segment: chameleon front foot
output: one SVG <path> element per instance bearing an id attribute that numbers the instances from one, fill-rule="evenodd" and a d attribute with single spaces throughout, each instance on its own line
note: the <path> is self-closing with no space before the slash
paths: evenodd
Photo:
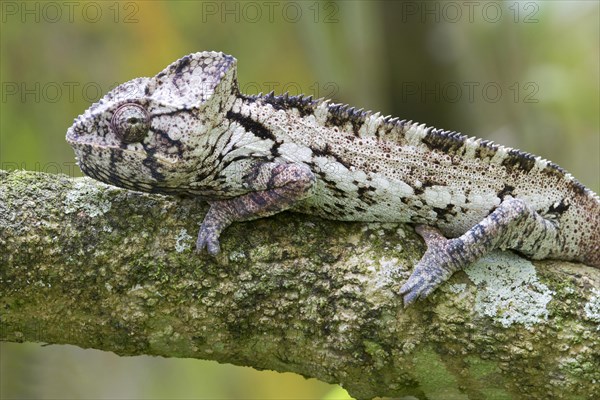
<path id="1" fill-rule="evenodd" d="M 424 299 L 443 283 L 457 270 L 456 261 L 453 256 L 455 253 L 457 241 L 454 239 L 447 239 L 435 228 L 423 225 L 419 225 L 415 229 L 418 234 L 422 236 L 425 241 L 427 246 L 427 250 L 419 262 L 415 267 L 407 282 L 400 288 L 400 294 L 403 295 L 404 305 L 406 307 L 419 299 Z"/>
<path id="2" fill-rule="evenodd" d="M 196 251 L 201 252 L 205 249 L 213 256 L 220 252 L 219 235 L 234 221 L 245 221 L 275 214 L 289 208 L 299 201 L 309 196 L 315 181 L 315 177 L 306 165 L 296 164 L 260 163 L 246 177 L 245 186 L 251 190 L 244 195 L 224 200 L 211 201 L 209 210 L 200 228 L 196 245 Z"/>

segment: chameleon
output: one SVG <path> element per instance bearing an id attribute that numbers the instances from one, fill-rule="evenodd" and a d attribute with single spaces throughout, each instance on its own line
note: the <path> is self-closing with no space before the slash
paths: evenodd
<path id="1" fill-rule="evenodd" d="M 74 120 L 66 135 L 82 173 L 106 183 L 131 190 L 164 194 L 194 196 L 210 204 L 197 235 L 196 252 L 220 253 L 219 236 L 231 223 L 265 217 L 287 210 L 343 221 L 399 222 L 412 224 L 428 248 L 398 292 L 406 306 L 427 297 L 453 274 L 494 249 L 510 250 L 532 259 L 556 259 L 578 261 L 600 269 L 600 198 L 560 167 L 540 157 L 488 141 L 373 112 L 302 95 L 241 94 L 237 85 L 237 59 L 222 52 L 191 53 L 177 60 L 153 77 L 136 78 L 116 87 Z"/>

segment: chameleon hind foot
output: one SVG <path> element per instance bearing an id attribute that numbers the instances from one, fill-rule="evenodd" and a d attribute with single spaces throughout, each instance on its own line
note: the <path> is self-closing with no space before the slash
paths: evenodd
<path id="1" fill-rule="evenodd" d="M 427 250 L 406 283 L 401 287 L 400 292 L 404 297 L 404 304 L 406 307 L 418 299 L 425 298 L 444 282 L 455 272 L 474 262 L 482 256 L 495 248 L 517 250 L 523 254 L 540 258 L 551 255 L 551 249 L 543 245 L 551 240 L 559 241 L 557 227 L 550 221 L 545 219 L 523 200 L 510 198 L 505 200 L 491 213 L 480 222 L 459 237 L 447 240 L 438 229 L 428 226 L 417 226 L 416 230 L 423 238 L 427 245 Z"/>
<path id="2" fill-rule="evenodd" d="M 459 269 L 456 258 L 457 251 L 461 247 L 456 239 L 448 239 L 443 236 L 438 229 L 430 226 L 422 225 L 418 225 L 415 229 L 418 234 L 422 236 L 427 246 L 427 250 L 421 259 L 417 264 L 408 280 L 400 289 L 400 293 L 403 297 L 405 307 L 419 299 L 425 298 L 450 277 L 455 271 Z"/>

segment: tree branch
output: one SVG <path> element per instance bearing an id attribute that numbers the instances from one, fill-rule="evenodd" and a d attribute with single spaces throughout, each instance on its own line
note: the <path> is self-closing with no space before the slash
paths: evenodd
<path id="1" fill-rule="evenodd" d="M 430 298 L 404 311 L 398 290 L 425 249 L 411 227 L 399 224 L 367 224 L 336 222 L 290 213 L 229 227 L 222 237 L 222 254 L 215 259 L 192 252 L 198 225 L 208 207 L 192 199 L 143 194 L 115 188 L 87 179 L 20 171 L 0 171 L 0 274 L 1 340 L 72 344 L 114 352 L 121 355 L 153 355 L 200 358 L 264 369 L 294 372 L 332 383 L 340 383 L 356 398 L 411 395 L 424 398 L 597 398 L 600 394 L 600 270 L 576 264 L 552 261 L 531 263 L 508 253 L 495 253 L 465 271 L 457 274 Z"/>

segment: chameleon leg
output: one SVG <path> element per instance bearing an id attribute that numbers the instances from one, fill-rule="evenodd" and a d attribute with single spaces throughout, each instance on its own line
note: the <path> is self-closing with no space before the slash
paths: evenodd
<path id="1" fill-rule="evenodd" d="M 224 200 L 210 201 L 210 208 L 200 228 L 196 244 L 196 251 L 201 252 L 205 247 L 210 255 L 215 255 L 220 252 L 219 236 L 223 230 L 233 222 L 249 220 L 269 216 L 288 209 L 300 200 L 310 196 L 315 179 L 314 175 L 307 166 L 300 164 L 288 164 L 264 163 L 257 166 L 245 179 L 245 186 L 249 189 L 249 193 L 229 199 Z"/>
<path id="2" fill-rule="evenodd" d="M 426 242 L 427 250 L 415 268 L 412 274 L 400 290 L 400 294 L 404 296 L 405 307 L 420 298 L 425 298 L 450 277 L 456 271 L 460 270 L 495 248 L 508 248 L 517 250 L 526 255 L 542 258 L 548 255 L 551 248 L 548 244 L 558 240 L 558 232 L 555 225 L 541 216 L 522 200 L 510 198 L 504 201 L 491 213 L 479 223 L 461 236 L 453 239 L 446 239 L 436 228 L 422 225 L 417 226 L 416 230 Z"/>

